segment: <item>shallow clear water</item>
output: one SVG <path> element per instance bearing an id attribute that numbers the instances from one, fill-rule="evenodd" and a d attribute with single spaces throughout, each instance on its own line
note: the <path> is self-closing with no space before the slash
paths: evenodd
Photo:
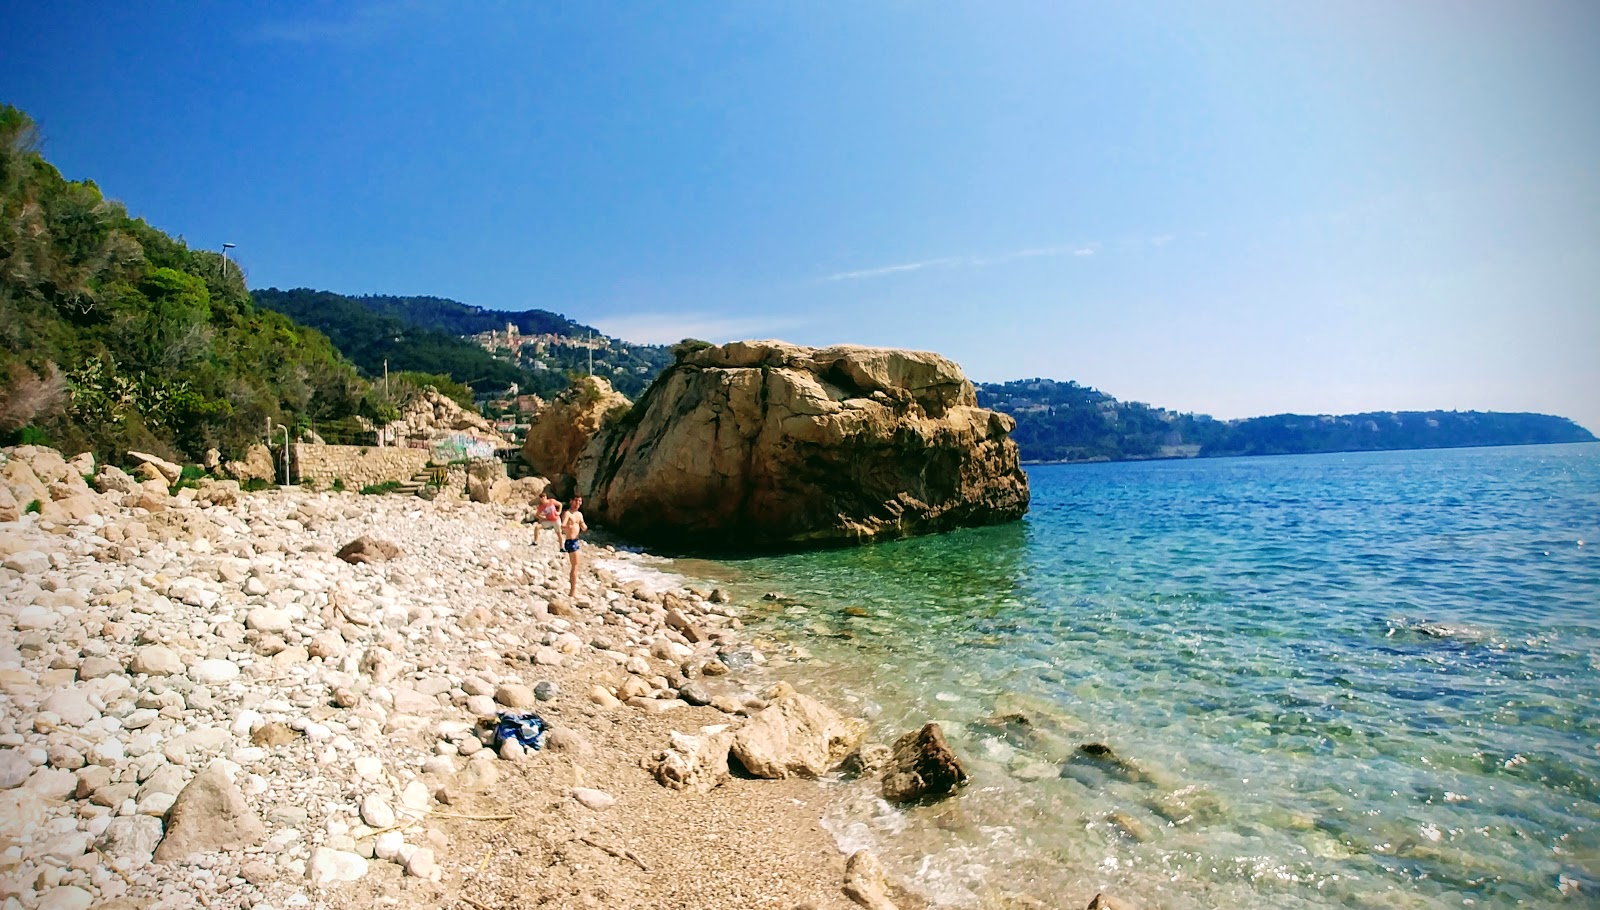
<path id="1" fill-rule="evenodd" d="M 883 741 L 937 719 L 974 776 L 958 799 L 906 811 L 883 804 L 868 781 L 839 781 L 830 826 L 846 846 L 869 846 L 944 904 L 979 907 L 1012 890 L 1080 906 L 1100 889 L 1147 907 L 1425 907 L 1596 906 L 1600 882 L 1600 445 L 1588 445 L 1039 467 L 1030 470 L 1034 506 L 1025 522 L 863 548 L 719 563 L 680 562 L 680 571 L 718 581 L 748 604 L 751 635 L 812 655 L 789 669 L 841 705 L 871 716 Z M 1033 724 L 1027 735 L 977 723 L 996 712 L 1022 712 Z M 1110 744 L 1122 763 L 1091 759 L 1076 750 L 1087 741 Z"/>

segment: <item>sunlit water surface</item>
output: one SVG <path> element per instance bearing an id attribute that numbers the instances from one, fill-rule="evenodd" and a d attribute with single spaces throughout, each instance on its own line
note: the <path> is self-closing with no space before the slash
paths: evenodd
<path id="1" fill-rule="evenodd" d="M 1600 445 L 1585 445 L 1038 467 L 1030 470 L 1033 506 L 1024 522 L 856 549 L 725 562 L 677 561 L 675 571 L 718 583 L 747 605 L 748 631 L 776 658 L 810 655 L 783 669 L 839 707 L 870 717 L 882 742 L 936 719 L 971 770 L 973 783 L 952 801 L 906 810 L 883 804 L 872 781 L 838 779 L 828 825 L 846 848 L 867 846 L 943 905 L 996 906 L 1009 891 L 1079 907 L 1100 889 L 1147 908 L 1600 906 Z M 1025 714 L 1029 730 L 983 723 L 997 713 Z M 1107 743 L 1121 763 L 1083 756 L 1078 745 Z"/>

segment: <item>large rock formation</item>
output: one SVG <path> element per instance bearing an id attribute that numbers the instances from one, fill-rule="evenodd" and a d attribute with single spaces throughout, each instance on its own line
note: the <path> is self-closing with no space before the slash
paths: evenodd
<path id="1" fill-rule="evenodd" d="M 457 434 L 468 436 L 485 442 L 497 448 L 509 447 L 511 443 L 500 436 L 490 422 L 475 412 L 464 408 L 453 400 L 430 386 L 400 408 L 398 419 L 387 425 L 385 429 L 395 439 L 418 439 L 435 441 Z"/>
<path id="2" fill-rule="evenodd" d="M 578 476 L 579 491 L 589 490 L 591 515 L 633 537 L 668 545 L 721 548 L 755 548 L 871 541 L 1017 519 L 1026 511 L 1030 497 L 1008 416 L 977 407 L 974 389 L 954 363 L 933 353 L 849 346 L 815 349 L 769 341 L 735 343 L 682 353 L 625 418 L 595 439 Z"/>
<path id="3" fill-rule="evenodd" d="M 548 478 L 577 475 L 580 459 L 593 438 L 629 407 L 630 399 L 613 389 L 607 380 L 599 377 L 583 377 L 573 382 L 569 388 L 561 393 L 535 417 L 528 431 L 522 450 L 522 458 L 540 474 Z"/>

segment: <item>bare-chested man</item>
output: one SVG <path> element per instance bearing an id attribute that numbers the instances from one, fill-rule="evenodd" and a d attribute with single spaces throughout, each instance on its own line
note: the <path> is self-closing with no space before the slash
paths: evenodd
<path id="1" fill-rule="evenodd" d="M 581 496 L 574 496 L 571 501 L 567 510 L 562 514 L 560 524 L 563 540 L 562 548 L 567 553 L 570 565 L 570 576 L 569 597 L 575 597 L 579 568 L 580 535 L 587 531 L 587 526 L 581 511 L 581 507 L 583 500 Z"/>

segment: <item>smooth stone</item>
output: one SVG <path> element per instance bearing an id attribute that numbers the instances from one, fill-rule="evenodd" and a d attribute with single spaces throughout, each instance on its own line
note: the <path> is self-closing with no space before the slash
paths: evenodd
<path id="1" fill-rule="evenodd" d="M 129 665 L 129 673 L 137 675 L 161 676 L 176 675 L 184 673 L 184 665 L 176 652 L 169 648 L 159 645 L 149 645 L 136 652 Z"/>
<path id="2" fill-rule="evenodd" d="M 52 888 L 43 895 L 35 906 L 37 910 L 87 910 L 93 902 L 93 895 L 88 891 L 72 885 L 64 885 Z"/>
<path id="3" fill-rule="evenodd" d="M 230 682 L 239 677 L 241 671 L 238 665 L 228 660 L 212 658 L 201 661 L 191 668 L 189 674 L 196 682 L 209 685 L 214 685 Z"/>
<path id="4" fill-rule="evenodd" d="M 88 693 L 75 687 L 56 690 L 40 704 L 40 711 L 55 714 L 61 718 L 63 722 L 72 726 L 82 727 L 101 717 L 101 712 L 92 704 Z"/>
<path id="5" fill-rule="evenodd" d="M 318 847 L 312 853 L 307 866 L 307 873 L 313 885 L 322 886 L 357 881 L 367 874 L 369 864 L 367 860 L 356 853 L 331 849 L 326 847 Z"/>
<path id="6" fill-rule="evenodd" d="M 590 788 L 575 788 L 572 792 L 572 796 L 581 804 L 591 809 L 598 810 L 611 807 L 616 801 L 615 797 L 603 791 Z"/>
<path id="7" fill-rule="evenodd" d="M 535 696 L 533 690 L 526 685 L 515 683 L 508 683 L 498 686 L 493 699 L 500 704 L 516 709 L 531 707 L 535 702 Z"/>
<path id="8" fill-rule="evenodd" d="M 387 801 L 377 794 L 369 794 L 361 801 L 360 812 L 362 820 L 369 826 L 376 829 L 382 829 L 392 827 L 396 822 L 396 817 L 394 811 L 389 805 Z"/>

